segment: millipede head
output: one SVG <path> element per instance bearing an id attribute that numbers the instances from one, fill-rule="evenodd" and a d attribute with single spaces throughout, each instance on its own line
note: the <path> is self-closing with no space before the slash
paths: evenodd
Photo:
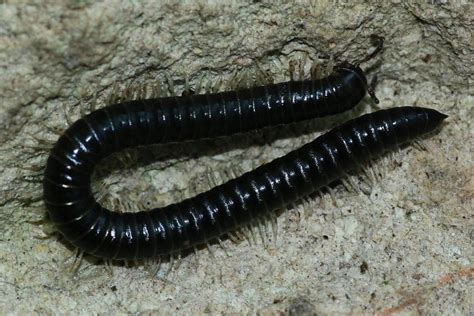
<path id="1" fill-rule="evenodd" d="M 335 71 L 342 73 L 344 73 L 346 78 L 356 77 L 361 86 L 360 88 L 364 89 L 369 95 L 374 102 L 378 105 L 379 101 L 375 94 L 375 87 L 377 80 L 376 76 L 373 77 L 369 84 L 366 76 L 363 70 L 359 66 L 358 64 L 353 64 L 346 61 L 341 63 L 335 67 Z M 355 82 L 352 79 L 351 82 Z"/>

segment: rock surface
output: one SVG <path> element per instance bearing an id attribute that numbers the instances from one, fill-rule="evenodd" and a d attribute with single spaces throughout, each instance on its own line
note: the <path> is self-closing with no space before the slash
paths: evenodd
<path id="1" fill-rule="evenodd" d="M 19 314 L 70 313 L 284 313 L 295 314 L 376 313 L 473 314 L 474 232 L 473 96 L 473 5 L 465 1 L 416 1 L 409 4 L 396 0 L 370 3 L 363 1 L 314 1 L 296 4 L 277 4 L 267 1 L 250 1 L 237 4 L 172 4 L 84 1 L 26 5 L 0 4 L 0 163 L 4 170 L 0 176 L 0 311 Z M 280 218 L 277 246 L 223 241 L 229 256 L 217 246 L 212 257 L 205 248 L 198 252 L 199 266 L 194 255 L 183 258 L 180 267 L 166 275 L 166 263 L 153 278 L 145 267 L 108 266 L 86 257 L 75 273 L 70 272 L 75 252 L 55 236 L 47 237 L 48 223 L 31 223 L 46 213 L 41 200 L 41 172 L 50 144 L 35 141 L 35 137 L 54 141 L 57 136 L 46 128 L 65 128 L 66 118 L 75 120 L 95 102 L 100 106 L 119 91 L 135 91 L 142 87 L 155 87 L 161 82 L 173 82 L 176 93 L 182 92 L 186 76 L 193 87 L 201 81 L 228 90 L 244 74 L 253 75 L 257 64 L 268 72 L 275 81 L 289 80 L 288 63 L 295 59 L 308 68 L 319 57 L 333 56 L 337 60 L 359 60 L 371 49 L 370 34 L 382 35 L 386 40 L 384 53 L 368 64 L 369 76 L 378 75 L 377 94 L 382 108 L 405 105 L 432 107 L 451 116 L 440 132 L 423 141 L 426 151 L 407 146 L 388 163 L 380 161 L 376 168 L 382 171 L 381 179 L 359 193 L 348 193 L 341 185 L 334 189 L 335 206 L 328 194 L 289 211 Z M 368 100 L 355 112 L 335 118 L 221 140 L 132 151 L 126 160 L 127 168 L 112 170 L 97 186 L 107 203 L 132 208 L 164 205 L 202 191 L 232 176 L 231 169 L 240 174 L 302 145 L 332 125 L 354 115 L 375 110 Z"/>

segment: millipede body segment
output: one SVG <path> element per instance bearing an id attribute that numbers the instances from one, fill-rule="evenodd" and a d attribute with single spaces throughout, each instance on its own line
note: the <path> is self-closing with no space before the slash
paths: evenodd
<path id="1" fill-rule="evenodd" d="M 44 176 L 44 200 L 50 216 L 60 232 L 68 241 L 85 252 L 102 258 L 123 260 L 150 258 L 177 252 L 205 243 L 249 224 L 259 218 L 286 206 L 343 176 L 384 152 L 435 129 L 446 116 L 431 109 L 408 107 L 379 111 L 347 122 L 299 149 L 199 195 L 165 207 L 133 213 L 121 213 L 110 211 L 96 202 L 91 189 L 91 176 L 97 164 L 112 153 L 131 147 L 214 137 L 244 132 L 268 126 L 284 124 L 339 113 L 354 107 L 365 95 L 368 88 L 365 76 L 359 67 L 346 64 L 337 68 L 332 75 L 320 80 L 295 81 L 230 92 L 130 101 L 102 108 L 78 120 L 60 137 L 49 156 Z"/>

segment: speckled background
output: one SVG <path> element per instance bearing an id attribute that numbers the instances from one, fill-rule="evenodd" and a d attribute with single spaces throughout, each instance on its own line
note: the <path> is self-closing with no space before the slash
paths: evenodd
<path id="1" fill-rule="evenodd" d="M 27 5 L 0 1 L 0 166 L 0 308 L 1 314 L 100 313 L 261 313 L 332 314 L 336 313 L 419 314 L 474 314 L 474 250 L 473 90 L 473 5 L 467 1 L 413 1 L 408 4 L 396 0 L 370 3 L 363 1 L 325 1 L 279 4 L 263 1 L 200 4 L 146 1 L 37 1 Z M 413 146 L 405 147 L 390 160 L 376 164 L 382 178 L 361 192 L 347 192 L 342 185 L 334 188 L 335 205 L 329 195 L 310 200 L 280 217 L 277 243 L 266 246 L 224 241 L 228 254 L 215 245 L 213 257 L 206 248 L 198 252 L 199 265 L 194 255 L 188 256 L 164 278 L 165 264 L 155 278 L 146 266 L 127 267 L 116 265 L 110 268 L 86 256 L 76 273 L 70 273 L 75 252 L 55 236 L 47 237 L 48 223 L 34 223 L 46 212 L 41 201 L 41 170 L 49 143 L 36 142 L 34 137 L 54 141 L 57 136 L 47 129 L 66 127 L 65 111 L 72 121 L 93 104 L 106 105 L 110 96 L 171 81 L 180 94 L 186 76 L 194 87 L 201 81 L 225 90 L 233 85 L 235 74 L 251 76 L 258 64 L 277 81 L 289 80 L 288 61 L 299 60 L 307 68 L 320 57 L 332 55 L 338 60 L 356 60 L 369 52 L 371 33 L 386 37 L 385 52 L 367 65 L 369 76 L 379 75 L 377 91 L 381 108 L 405 105 L 429 106 L 450 115 L 441 131 L 423 141 L 425 151 Z M 129 152 L 125 168 L 115 168 L 96 184 L 106 203 L 134 208 L 163 205 L 192 195 L 298 147 L 338 122 L 376 109 L 368 99 L 355 110 L 342 116 L 232 138 L 181 145 L 169 145 Z"/>

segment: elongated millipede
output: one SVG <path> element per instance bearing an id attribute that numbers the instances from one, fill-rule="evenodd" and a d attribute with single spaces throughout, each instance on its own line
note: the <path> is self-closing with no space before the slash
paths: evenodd
<path id="1" fill-rule="evenodd" d="M 365 75 L 358 66 L 345 63 L 336 68 L 331 76 L 318 80 L 294 81 L 229 92 L 131 101 L 113 105 L 94 111 L 75 122 L 59 139 L 51 151 L 46 167 L 43 184 L 43 197 L 50 216 L 62 235 L 75 246 L 87 253 L 109 259 L 135 259 L 150 258 L 181 251 L 209 241 L 251 223 L 255 219 L 275 211 L 315 191 L 385 151 L 433 129 L 446 117 L 434 110 L 418 108 L 398 108 L 376 112 L 348 122 L 285 156 L 192 198 L 161 208 L 134 213 L 113 212 L 96 203 L 91 188 L 91 176 L 97 164 L 112 153 L 131 147 L 214 137 L 244 132 L 264 127 L 290 123 L 339 113 L 354 107 L 365 95 L 369 89 Z"/>

